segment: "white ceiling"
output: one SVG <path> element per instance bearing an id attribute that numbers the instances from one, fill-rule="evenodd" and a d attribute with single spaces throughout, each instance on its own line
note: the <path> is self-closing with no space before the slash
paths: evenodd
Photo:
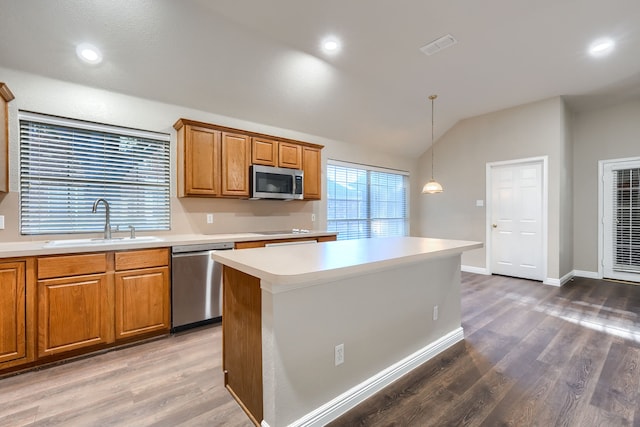
<path id="1" fill-rule="evenodd" d="M 558 95 L 566 96 L 572 109 L 585 109 L 640 96 L 640 0 L 447 0 L 332 0 L 312 1 L 290 0 L 65 0 L 0 0 L 0 66 L 152 99 L 352 143 L 370 144 L 409 156 L 419 155 L 430 145 L 430 105 L 427 96 L 436 92 L 436 138 L 461 119 Z M 87 41 L 101 48 L 105 61 L 97 66 L 85 66 L 75 55 L 75 45 Z M 590 41 L 605 35 L 617 40 L 616 50 L 606 58 L 593 59 L 585 52 Z M 429 57 L 418 48 L 448 33 L 459 39 L 456 45 Z M 320 41 L 329 33 L 342 39 L 341 53 L 329 57 L 320 50 Z"/>

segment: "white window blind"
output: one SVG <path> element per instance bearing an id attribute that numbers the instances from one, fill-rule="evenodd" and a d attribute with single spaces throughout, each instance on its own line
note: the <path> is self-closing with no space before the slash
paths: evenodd
<path id="1" fill-rule="evenodd" d="M 408 174 L 404 172 L 385 169 L 376 167 L 329 160 L 327 168 L 327 227 L 329 231 L 337 231 L 339 240 L 378 237 L 403 236 L 408 234 Z"/>
<path id="2" fill-rule="evenodd" d="M 26 235 L 102 232 L 104 228 L 104 207 L 101 203 L 96 215 L 92 213 L 93 202 L 98 198 L 105 198 L 111 206 L 111 225 L 125 227 L 132 224 L 137 230 L 170 230 L 170 166 L 169 135 L 49 116 L 21 111 L 19 115 L 20 129 L 20 203 L 21 233 Z"/>
<path id="3" fill-rule="evenodd" d="M 640 168 L 633 168 L 613 170 L 613 216 L 613 271 L 640 273 Z"/>

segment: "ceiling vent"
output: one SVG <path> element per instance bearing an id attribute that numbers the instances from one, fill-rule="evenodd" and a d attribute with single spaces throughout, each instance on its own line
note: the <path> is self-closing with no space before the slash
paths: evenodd
<path id="1" fill-rule="evenodd" d="M 459 42 L 450 34 L 446 35 L 441 37 L 420 48 L 421 51 L 427 55 L 430 56 Z"/>

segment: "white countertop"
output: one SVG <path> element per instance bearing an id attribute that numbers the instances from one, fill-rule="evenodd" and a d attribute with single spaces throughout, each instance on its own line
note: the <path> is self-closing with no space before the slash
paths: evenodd
<path id="1" fill-rule="evenodd" d="M 306 233 L 285 232 L 274 234 L 270 233 L 266 234 L 258 232 L 250 233 L 206 234 L 197 234 L 155 235 L 162 240 L 156 241 L 141 241 L 137 243 L 124 243 L 116 241 L 97 245 L 46 247 L 48 240 L 9 242 L 0 243 L 0 258 L 73 253 L 81 253 L 150 248 L 168 247 L 193 244 L 251 241 L 325 236 L 334 235 L 338 233 L 323 231 L 310 231 Z M 126 232 L 121 234 L 125 236 Z"/>
<path id="2" fill-rule="evenodd" d="M 380 270 L 394 268 L 407 264 L 460 254 L 465 251 L 484 247 L 481 242 L 412 237 L 393 237 L 369 239 L 349 240 L 311 244 L 306 244 L 216 252 L 212 254 L 212 258 L 217 261 L 262 280 L 262 287 L 274 293 L 298 287 L 302 284 L 309 285 L 346 277 L 371 273 Z"/>

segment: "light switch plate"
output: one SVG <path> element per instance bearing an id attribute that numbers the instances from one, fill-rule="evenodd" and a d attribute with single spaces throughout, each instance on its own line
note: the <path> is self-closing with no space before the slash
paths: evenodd
<path id="1" fill-rule="evenodd" d="M 484 205 L 484 200 L 476 200 L 476 207 L 483 207 Z"/>
<path id="2" fill-rule="evenodd" d="M 0 215 L 0 229 L 5 229 L 5 226 L 4 215 Z"/>

